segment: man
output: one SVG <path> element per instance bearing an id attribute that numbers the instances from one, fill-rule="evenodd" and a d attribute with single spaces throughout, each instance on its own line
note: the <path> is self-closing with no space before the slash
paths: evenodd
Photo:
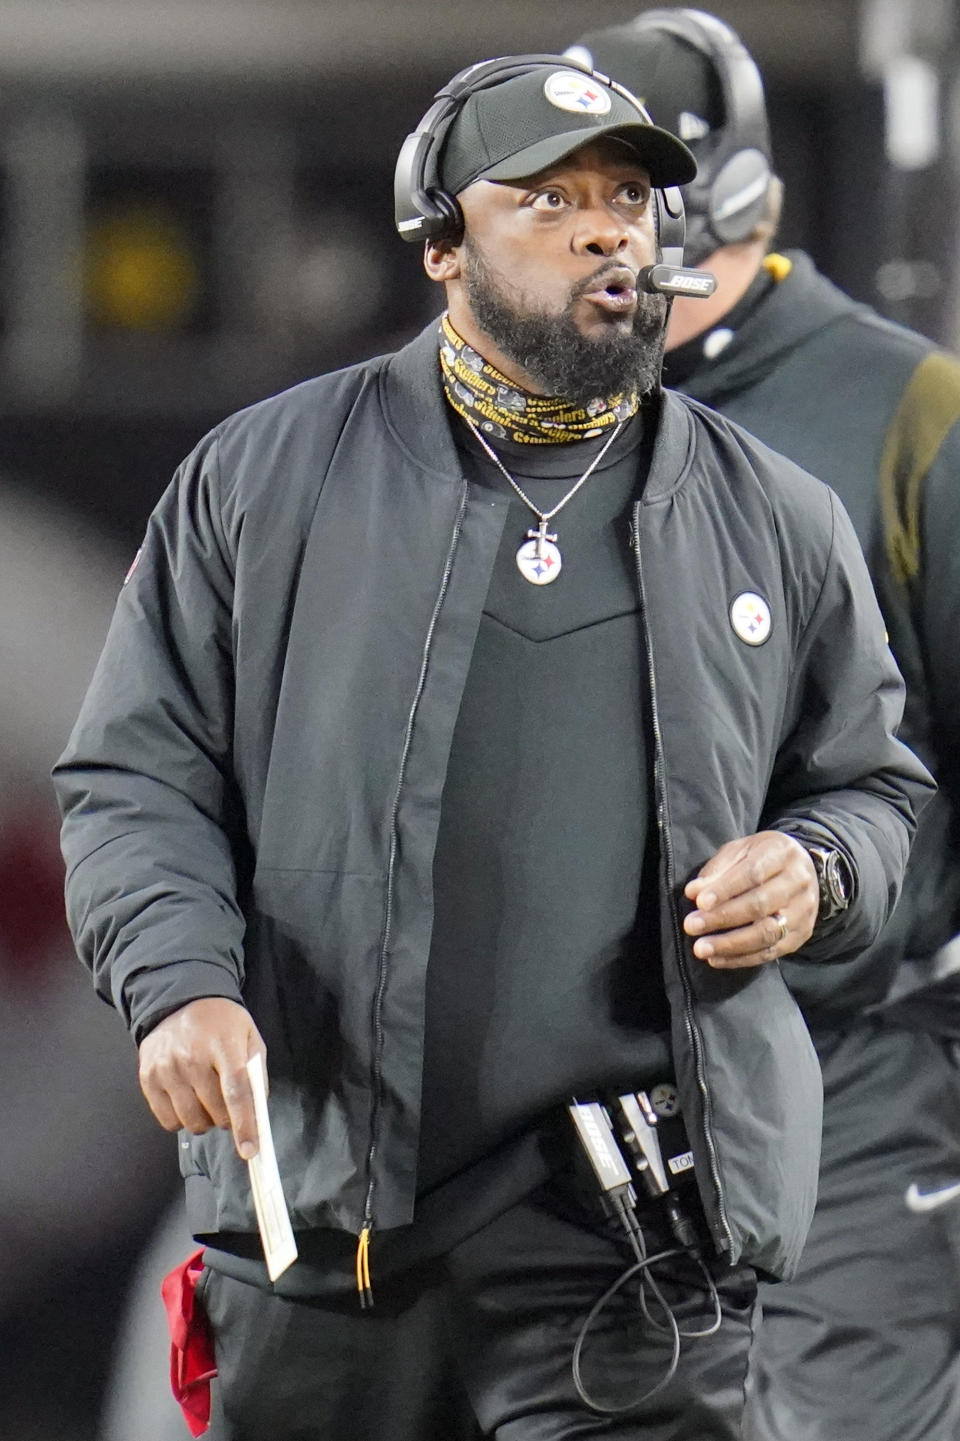
<path id="1" fill-rule="evenodd" d="M 805 1011 L 825 1074 L 825 1135 L 819 1206 L 798 1278 L 763 1292 L 765 1320 L 757 1351 L 753 1435 L 785 1441 L 841 1436 L 846 1441 L 952 1441 L 960 1432 L 960 1203 L 960 1080 L 948 1037 L 957 1037 L 960 777 L 960 669 L 956 641 L 960 599 L 960 366 L 923 339 L 844 297 L 800 253 L 768 254 L 781 198 L 772 169 L 762 84 L 750 55 L 726 25 L 696 10 L 659 10 L 642 13 L 633 24 L 587 35 L 578 47 L 645 98 L 656 118 L 688 135 L 700 169 L 685 194 L 692 259 L 720 277 L 717 293 L 699 307 L 679 299 L 673 308 L 665 369 L 666 382 L 715 407 L 834 487 L 853 519 L 870 564 L 894 652 L 909 687 L 902 735 L 935 770 L 942 789 L 924 816 L 899 908 L 875 947 L 837 972 L 789 964 L 783 970 Z"/>
<path id="2" fill-rule="evenodd" d="M 424 267 L 446 291 L 447 314 L 402 352 L 314 381 L 225 421 L 189 458 L 152 519 L 58 777 L 71 917 L 80 950 L 139 1042 L 142 1087 L 157 1117 L 179 1140 L 193 1232 L 207 1244 L 200 1294 L 214 1332 L 224 1408 L 235 1438 L 394 1435 L 423 1357 L 415 1338 L 442 1306 L 448 1340 L 482 1433 L 506 1441 L 575 1436 L 730 1438 L 739 1435 L 757 1272 L 794 1269 L 813 1207 L 820 1123 L 819 1074 L 806 1029 L 774 963 L 800 950 L 814 968 L 870 945 L 889 913 L 928 776 L 894 736 L 901 689 L 854 533 L 827 490 L 710 413 L 658 388 L 666 305 L 650 272 L 671 205 L 659 191 L 694 175 L 688 150 L 612 87 L 555 57 L 490 62 L 454 80 L 401 152 L 397 181 L 401 233 L 426 236 Z M 301 1257 L 271 1288 L 266 1282 L 243 1160 L 258 1143 L 244 1062 L 267 1050 L 273 1132 Z M 620 1138 L 630 1157 L 680 1105 L 698 1184 L 681 1195 L 686 1151 L 645 1204 L 611 1181 L 607 1221 L 592 1176 L 578 1173 L 570 1099 L 603 1176 L 621 1096 L 637 1116 Z M 420 1434 L 453 1434 L 435 1413 Z M 633 1174 L 655 1181 L 645 1152 Z"/>

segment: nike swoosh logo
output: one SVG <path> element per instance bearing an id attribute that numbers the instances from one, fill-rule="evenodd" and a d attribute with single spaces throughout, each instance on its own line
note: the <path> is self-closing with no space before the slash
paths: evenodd
<path id="1" fill-rule="evenodd" d="M 960 1198 L 960 1181 L 931 1191 L 921 1192 L 916 1183 L 911 1183 L 907 1190 L 905 1199 L 908 1209 L 916 1213 L 920 1213 L 932 1211 L 953 1200 Z"/>

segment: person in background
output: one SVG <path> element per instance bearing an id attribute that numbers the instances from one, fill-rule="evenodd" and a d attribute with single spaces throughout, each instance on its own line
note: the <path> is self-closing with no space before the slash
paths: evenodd
<path id="1" fill-rule="evenodd" d="M 860 958 L 830 972 L 786 961 L 782 969 L 805 1014 L 824 1072 L 825 1116 L 819 1203 L 799 1273 L 790 1283 L 763 1287 L 764 1324 L 756 1347 L 749 1434 L 758 1441 L 953 1441 L 960 1432 L 960 1085 L 956 1052 L 960 990 L 960 468 L 960 363 L 921 337 L 843 295 L 802 252 L 770 253 L 781 205 L 781 184 L 774 172 L 762 82 L 752 58 L 729 26 L 703 11 L 658 9 L 642 12 L 632 23 L 586 33 L 569 53 L 588 59 L 642 97 L 655 119 L 685 137 L 698 161 L 697 179 L 685 188 L 688 261 L 716 274 L 719 287 L 708 301 L 676 300 L 667 337 L 664 382 L 722 412 L 829 484 L 847 508 L 862 544 L 908 694 L 901 735 L 935 772 L 941 789 L 923 817 L 898 909 L 876 943 Z"/>
<path id="2" fill-rule="evenodd" d="M 307 383 L 228 419 L 199 444 L 154 512 L 56 780 L 63 813 L 69 914 L 79 950 L 139 1044 L 141 1085 L 159 1122 L 179 1135 L 192 1231 L 206 1246 L 194 1296 L 211 1324 L 225 1417 L 233 1441 L 388 1438 L 405 1430 L 405 1397 L 441 1309 L 467 1398 L 483 1434 L 506 1441 L 595 1436 L 686 1441 L 739 1437 L 758 1272 L 792 1273 L 813 1211 L 821 1116 L 817 1057 L 776 963 L 795 952 L 824 973 L 871 944 L 890 914 L 930 777 L 896 735 L 903 693 L 853 528 L 827 489 L 723 420 L 659 386 L 667 303 L 658 252 L 677 249 L 676 186 L 696 173 L 689 151 L 613 85 L 554 56 L 486 61 L 454 78 L 402 148 L 396 176 L 399 233 L 422 244 L 426 273 L 445 292 L 447 311 L 404 350 Z M 273 1136 L 300 1254 L 271 1284 L 265 1271 L 245 1165 L 258 1146 L 246 1061 L 267 1054 Z M 629 1157 L 668 1115 L 687 1127 L 676 1170 L 635 1204 L 619 1182 L 606 1219 L 595 1178 L 577 1178 L 578 1135 L 609 1158 L 609 1113 Z M 603 1292 L 609 1291 L 579 1365 L 574 1343 Z M 423 1434 L 453 1434 L 437 1410 Z"/>

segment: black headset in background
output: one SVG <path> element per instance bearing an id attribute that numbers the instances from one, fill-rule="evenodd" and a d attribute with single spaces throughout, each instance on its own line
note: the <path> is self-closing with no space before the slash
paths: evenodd
<path id="1" fill-rule="evenodd" d="M 549 54 L 533 54 L 482 61 L 459 72 L 437 95 L 415 130 L 405 139 L 396 164 L 394 187 L 396 228 L 403 239 L 413 243 L 446 238 L 457 244 L 463 233 L 463 215 L 456 198 L 444 190 L 439 183 L 438 160 L 447 131 L 468 97 L 476 91 L 492 87 L 533 70 L 575 69 L 592 77 L 629 101 L 646 123 L 653 123 L 640 101 L 623 86 L 580 61 Z M 678 186 L 654 190 L 655 221 L 663 266 L 679 270 L 683 264 L 685 221 L 683 203 Z M 667 289 L 660 283 L 653 288 Z"/>
<path id="2" fill-rule="evenodd" d="M 748 240 L 765 216 L 773 173 L 770 162 L 771 146 L 762 79 L 755 62 L 735 32 L 715 16 L 691 8 L 648 10 L 615 30 L 627 41 L 648 32 L 667 32 L 706 57 L 720 84 L 724 123 L 695 148 L 699 174 L 683 188 L 688 216 L 688 259 L 696 265 L 721 246 Z M 573 46 L 571 60 L 591 54 L 588 47 Z"/>

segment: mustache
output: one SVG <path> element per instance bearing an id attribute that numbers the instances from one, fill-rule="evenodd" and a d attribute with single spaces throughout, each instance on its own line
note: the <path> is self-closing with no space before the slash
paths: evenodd
<path id="1" fill-rule="evenodd" d="M 621 274 L 625 271 L 631 275 L 635 284 L 638 272 L 631 266 L 622 261 L 609 260 L 600 265 L 593 273 L 575 284 L 571 289 L 569 297 L 571 303 L 583 296 L 596 290 L 606 276 L 614 273 Z"/>

